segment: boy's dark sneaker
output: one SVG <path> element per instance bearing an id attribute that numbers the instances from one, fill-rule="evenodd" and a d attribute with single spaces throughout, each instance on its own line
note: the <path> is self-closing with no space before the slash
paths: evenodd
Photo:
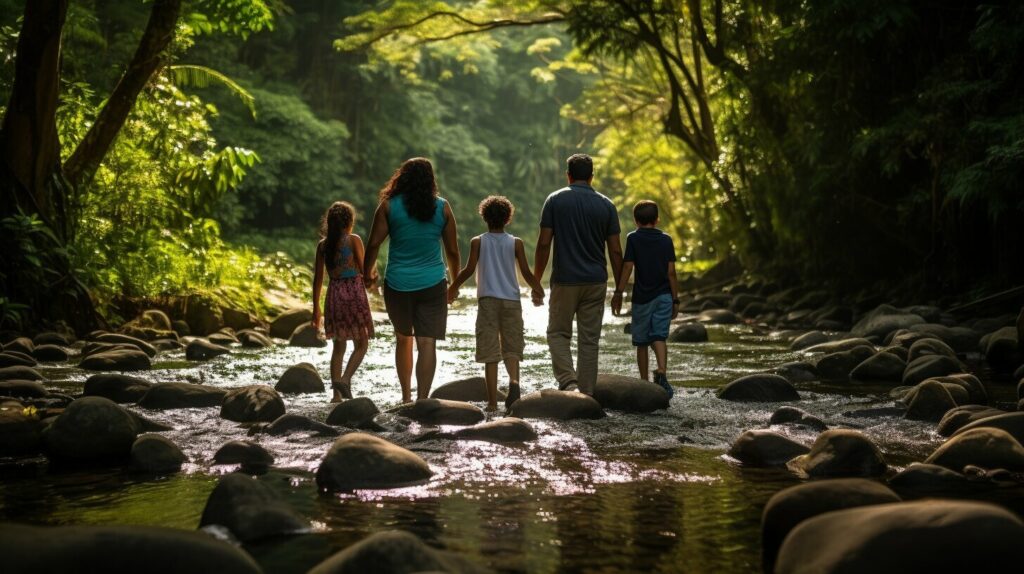
<path id="1" fill-rule="evenodd" d="M 665 373 L 654 372 L 654 383 L 658 385 L 665 390 L 670 398 L 674 395 L 674 388 L 669 382 Z"/>
<path id="2" fill-rule="evenodd" d="M 510 409 L 513 403 L 520 399 L 520 386 L 517 384 L 513 385 L 509 385 L 509 387 L 505 401 L 505 406 L 506 410 Z"/>

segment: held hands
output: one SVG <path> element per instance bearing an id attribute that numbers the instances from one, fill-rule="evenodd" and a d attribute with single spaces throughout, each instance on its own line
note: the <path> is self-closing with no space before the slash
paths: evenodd
<path id="1" fill-rule="evenodd" d="M 623 300 L 623 293 L 620 291 L 615 291 L 612 298 L 611 303 L 611 308 L 613 316 L 617 316 L 621 315 L 621 312 Z"/>
<path id="2" fill-rule="evenodd" d="M 534 288 L 531 292 L 531 298 L 534 306 L 539 307 L 544 304 L 545 293 L 543 288 L 539 289 Z"/>
<path id="3" fill-rule="evenodd" d="M 680 307 L 679 303 L 674 302 L 673 305 L 673 309 L 671 319 L 673 320 L 677 319 L 678 316 L 680 312 Z"/>
<path id="4" fill-rule="evenodd" d="M 448 288 L 447 299 L 447 303 L 450 305 L 458 298 L 459 294 L 459 290 L 453 285 Z"/>

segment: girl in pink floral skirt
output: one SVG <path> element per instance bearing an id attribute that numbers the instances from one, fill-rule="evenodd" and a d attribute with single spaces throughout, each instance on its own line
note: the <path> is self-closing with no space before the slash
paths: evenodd
<path id="1" fill-rule="evenodd" d="M 339 201 L 332 204 L 323 217 L 320 231 L 321 239 L 317 246 L 313 292 L 313 325 L 318 328 L 321 319 L 320 296 L 325 269 L 329 279 L 323 316 L 325 335 L 334 341 L 330 367 L 333 396 L 332 403 L 351 398 L 351 379 L 363 360 L 368 347 L 368 340 L 374 336 L 373 323 L 361 271 L 363 266 L 364 246 L 360 236 L 351 233 L 356 212 L 351 204 Z M 342 368 L 348 340 L 354 341 L 354 348 L 343 373 Z"/>

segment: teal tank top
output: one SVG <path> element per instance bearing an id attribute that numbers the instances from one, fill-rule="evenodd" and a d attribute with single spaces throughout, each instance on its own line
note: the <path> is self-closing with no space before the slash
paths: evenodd
<path id="1" fill-rule="evenodd" d="M 438 197 L 434 216 L 428 221 L 421 221 L 410 216 L 406 210 L 403 199 L 399 197 L 389 201 L 389 211 L 388 220 L 390 240 L 387 265 L 385 272 L 385 282 L 392 289 L 405 292 L 416 291 L 432 287 L 445 280 L 446 272 L 442 256 L 441 237 L 445 222 L 445 200 Z"/>

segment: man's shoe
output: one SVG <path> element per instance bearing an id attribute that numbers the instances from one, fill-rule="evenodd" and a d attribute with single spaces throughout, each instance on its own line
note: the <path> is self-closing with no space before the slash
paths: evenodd
<path id="1" fill-rule="evenodd" d="M 669 382 L 665 373 L 655 372 L 654 377 L 654 383 L 658 385 L 665 390 L 670 398 L 674 395 L 674 388 Z"/>
<path id="2" fill-rule="evenodd" d="M 506 410 L 509 410 L 512 405 L 518 400 L 519 400 L 521 395 L 520 391 L 520 387 L 519 383 L 514 385 L 509 385 L 508 392 L 504 403 Z"/>
<path id="3" fill-rule="evenodd" d="M 559 390 L 566 391 L 574 391 L 578 389 L 578 385 L 577 381 L 569 381 L 561 385 L 560 383 Z"/>

